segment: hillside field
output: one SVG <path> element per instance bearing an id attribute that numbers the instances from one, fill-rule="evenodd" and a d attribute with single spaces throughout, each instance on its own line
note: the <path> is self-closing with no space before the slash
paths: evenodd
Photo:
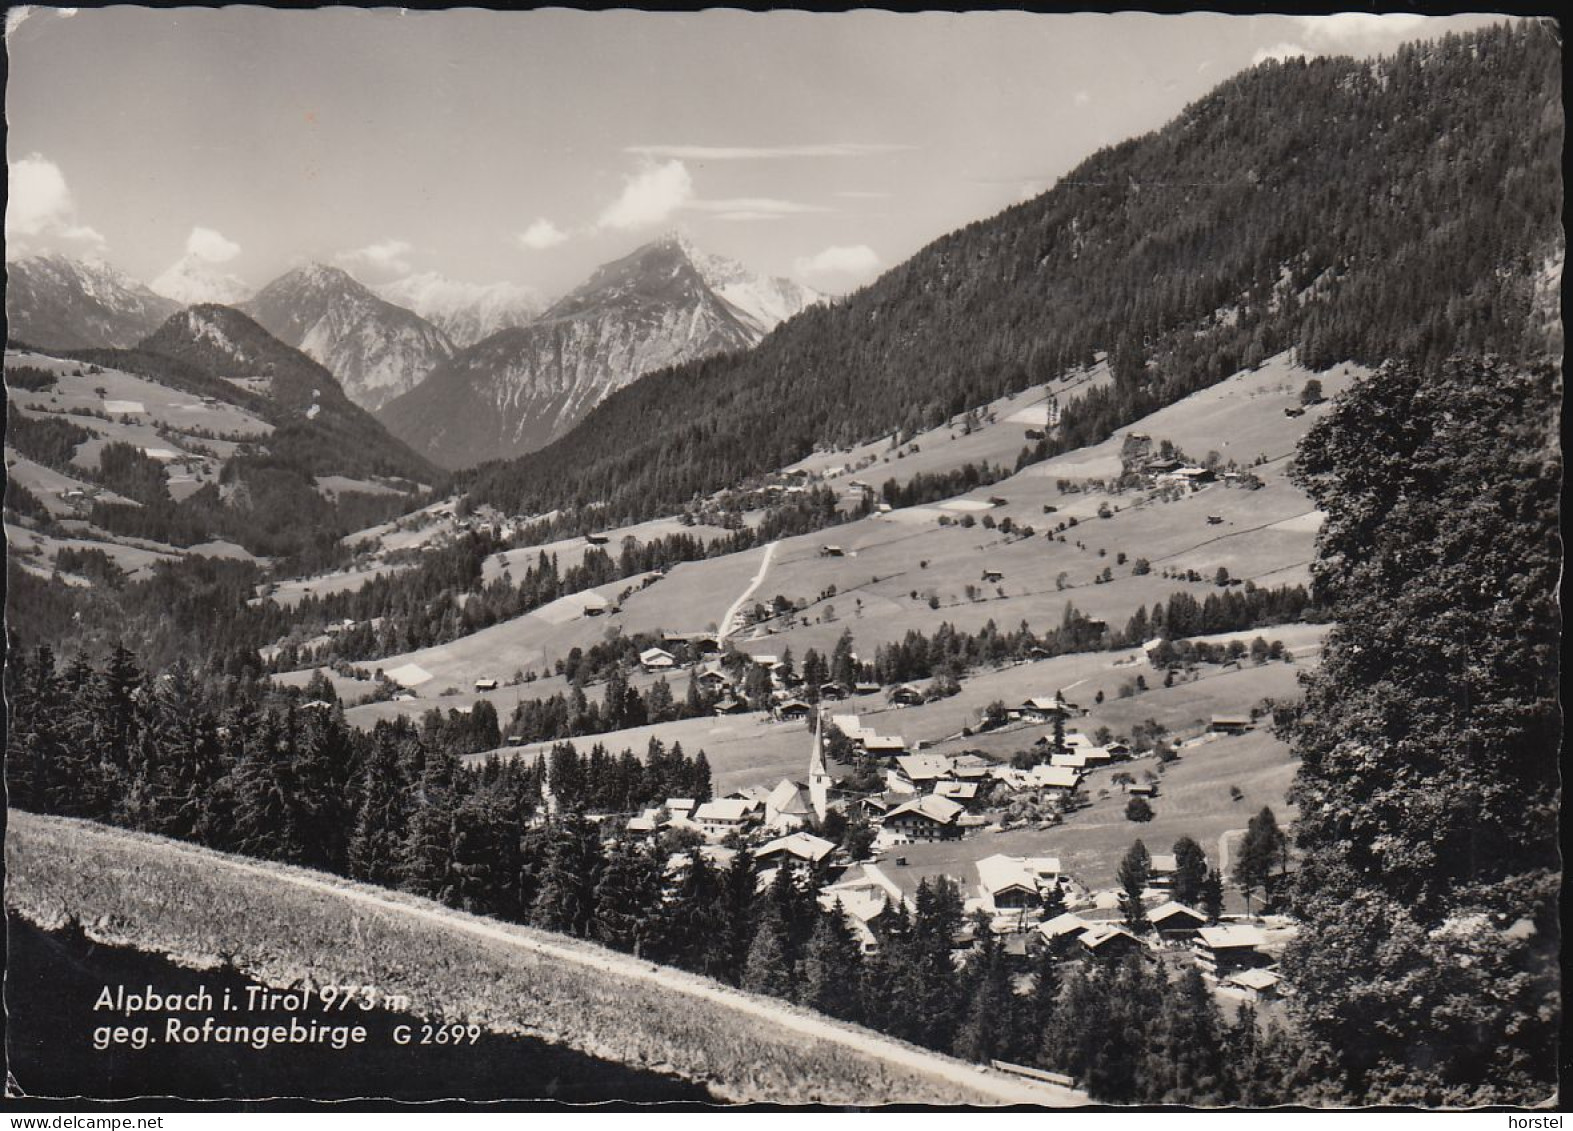
<path id="1" fill-rule="evenodd" d="M 409 1011 L 429 1019 L 480 1025 L 489 1032 L 529 1034 L 611 1060 L 700 1082 L 727 1102 L 817 1103 L 857 1108 L 896 1103 L 1063 1106 L 1086 1102 L 1080 1093 L 984 1070 L 785 1005 L 575 940 L 459 913 L 429 902 L 296 868 L 264 864 L 90 823 L 12 811 L 6 842 L 8 907 L 39 927 L 53 928 L 72 917 L 102 942 L 173 956 L 184 964 L 210 966 L 223 954 L 245 975 L 271 986 L 367 984 L 408 997 Z"/>

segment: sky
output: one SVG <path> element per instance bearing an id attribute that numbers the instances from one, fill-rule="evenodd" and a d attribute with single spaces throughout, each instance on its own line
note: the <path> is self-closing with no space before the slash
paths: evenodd
<path id="1" fill-rule="evenodd" d="M 837 294 L 857 288 L 942 235 L 1043 191 L 1097 149 L 1158 128 L 1223 80 L 1270 57 L 1385 54 L 1402 42 L 1488 25 L 1493 17 L 959 13 L 643 12 L 179 9 L 13 9 L 9 14 L 7 258 L 52 250 L 101 258 L 148 282 L 187 255 L 256 287 L 307 261 L 337 263 L 371 286 L 423 271 L 473 283 L 518 282 L 558 296 L 596 268 L 675 228 L 702 248 Z"/>

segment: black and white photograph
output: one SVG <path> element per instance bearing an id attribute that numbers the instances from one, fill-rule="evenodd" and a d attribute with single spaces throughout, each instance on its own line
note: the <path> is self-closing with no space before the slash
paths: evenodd
<path id="1" fill-rule="evenodd" d="M 1309 14 L 27 6 L 7 9 L 5 272 L 5 1073 L 7 1106 L 66 1111 L 205 1102 L 213 1113 L 347 1101 L 412 1112 L 456 1105 L 545 1112 L 770 1110 L 1513 1111 L 1518 1127 L 1559 1125 L 1562 1052 L 1560 790 L 1563 26 L 1550 16 L 1328 10 Z"/>

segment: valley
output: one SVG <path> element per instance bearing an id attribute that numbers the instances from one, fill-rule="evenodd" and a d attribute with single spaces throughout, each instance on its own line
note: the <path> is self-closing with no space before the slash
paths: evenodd
<path id="1" fill-rule="evenodd" d="M 1553 1096 L 1560 995 L 1560 791 L 1561 39 L 1538 21 L 1460 19 L 1431 39 L 1322 52 L 1355 25 L 1381 43 L 1401 22 L 1285 23 L 1218 71 L 1155 17 L 1128 25 L 1151 56 L 1145 125 L 1040 60 L 989 47 L 1003 78 L 1072 110 L 957 86 L 940 118 L 932 74 L 912 70 L 904 106 L 826 61 L 824 93 L 763 66 L 777 48 L 738 51 L 726 107 L 661 107 L 680 79 L 567 50 L 586 87 L 563 113 L 553 30 L 507 57 L 496 98 L 432 91 L 397 134 L 370 126 L 393 91 L 337 40 L 366 101 L 322 96 L 308 55 L 287 99 L 272 69 L 241 59 L 291 120 L 255 133 L 278 199 L 246 201 L 234 171 L 228 201 L 126 155 L 113 184 L 72 195 L 44 142 L 18 142 L 7 234 L 7 906 L 29 962 L 62 979 L 61 956 L 180 981 L 194 964 L 254 988 L 387 980 L 400 1020 L 466 1024 L 496 1062 L 463 1085 L 489 1097 L 599 1099 L 596 1073 L 632 1094 L 737 1104 L 1501 1108 Z M 979 12 L 945 26 L 884 14 L 940 56 L 986 26 L 1031 43 L 1059 17 Z M 104 220 L 148 181 L 200 221 L 163 273 L 186 222 Z M 370 1077 L 440 1096 L 443 1070 L 370 1061 Z M 39 43 L 100 26 L 92 9 L 64 30 L 29 15 Z M 40 1046 L 68 1039 L 82 1011 L 33 1032 Z M 705 75 L 704 36 L 666 48 Z M 871 55 L 898 79 L 924 52 Z M 95 149 L 52 147 L 104 176 Z M 780 42 L 828 26 L 802 12 Z M 270 11 L 183 15 L 263 22 Z M 706 29 L 749 14 L 694 13 Z"/>

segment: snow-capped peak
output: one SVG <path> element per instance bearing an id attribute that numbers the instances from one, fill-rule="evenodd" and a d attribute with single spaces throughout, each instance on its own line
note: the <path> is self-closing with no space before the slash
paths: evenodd
<path id="1" fill-rule="evenodd" d="M 525 325 L 534 320 L 546 305 L 540 292 L 526 285 L 507 282 L 479 284 L 458 281 L 434 272 L 410 275 L 374 289 L 384 299 L 414 312 L 440 328 L 461 348 L 499 331 Z"/>
<path id="2" fill-rule="evenodd" d="M 189 252 L 151 283 L 151 289 L 156 293 L 185 305 L 212 303 L 228 305 L 240 302 L 249 296 L 251 289 L 240 277 L 222 272 L 213 262 Z"/>

